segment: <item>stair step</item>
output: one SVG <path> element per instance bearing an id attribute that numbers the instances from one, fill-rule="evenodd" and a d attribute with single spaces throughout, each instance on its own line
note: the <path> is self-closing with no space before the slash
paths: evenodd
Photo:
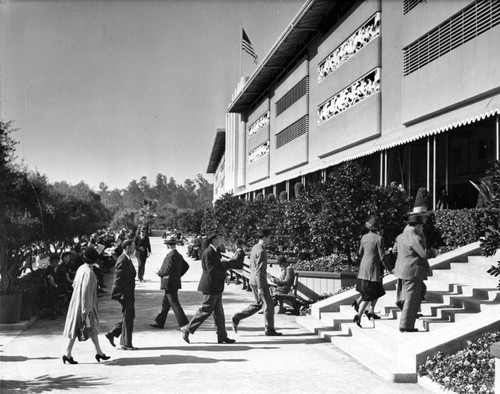
<path id="1" fill-rule="evenodd" d="M 416 369 L 394 361 L 397 360 L 395 353 L 387 350 L 381 351 L 373 347 L 375 341 L 368 342 L 357 340 L 352 337 L 333 336 L 329 338 L 332 344 L 351 356 L 371 370 L 389 381 L 400 383 L 415 383 L 417 379 Z"/>

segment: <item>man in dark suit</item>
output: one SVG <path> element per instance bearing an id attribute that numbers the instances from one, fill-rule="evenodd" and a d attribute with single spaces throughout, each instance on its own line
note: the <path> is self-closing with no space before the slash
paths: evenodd
<path id="1" fill-rule="evenodd" d="M 140 282 L 144 282 L 144 274 L 146 261 L 151 253 L 151 247 L 149 238 L 146 231 L 146 227 L 142 227 L 139 234 L 135 239 L 135 243 L 136 255 L 138 263 L 138 278 Z"/>
<path id="2" fill-rule="evenodd" d="M 250 258 L 250 276 L 249 283 L 254 294 L 255 301 L 242 311 L 234 315 L 232 319 L 233 330 L 237 332 L 238 325 L 241 320 L 253 315 L 263 308 L 265 324 L 265 336 L 279 336 L 283 334 L 276 331 L 274 325 L 274 304 L 271 296 L 267 279 L 267 254 L 266 247 L 269 243 L 271 238 L 271 229 L 263 229 L 258 231 L 259 242 L 252 247 Z"/>
<path id="3" fill-rule="evenodd" d="M 123 253 L 119 256 L 115 265 L 115 276 L 111 296 L 112 299 L 119 301 L 122 307 L 123 321 L 116 323 L 113 329 L 104 335 L 110 342 L 112 346 L 115 346 L 114 339 L 121 335 L 120 344 L 122 350 L 136 350 L 137 348 L 132 345 L 132 339 L 133 325 L 135 317 L 135 281 L 136 271 L 131 259 L 135 249 L 135 242 L 131 239 L 127 239 L 122 243 Z"/>
<path id="4" fill-rule="evenodd" d="M 189 266 L 180 253 L 176 249 L 176 244 L 177 240 L 172 236 L 168 236 L 164 241 L 170 251 L 166 256 L 160 269 L 157 274 L 161 277 L 161 289 L 164 289 L 164 294 L 161 311 L 157 316 L 154 323 L 149 325 L 154 328 L 163 328 L 170 308 L 172 308 L 179 326 L 182 327 L 188 324 L 188 320 L 179 301 L 178 295 L 178 291 L 181 287 L 181 278 L 188 270 Z"/>
<path id="5" fill-rule="evenodd" d="M 234 343 L 235 340 L 228 338 L 225 326 L 225 320 L 224 311 L 222 303 L 222 295 L 224 288 L 225 279 L 227 267 L 221 260 L 221 255 L 217 248 L 221 245 L 221 234 L 214 232 L 207 235 L 208 247 L 203 251 L 202 258 L 202 275 L 199 283 L 198 290 L 203 293 L 203 301 L 202 305 L 189 323 L 181 328 L 181 333 L 184 340 L 189 343 L 189 335 L 194 333 L 199 326 L 212 314 L 213 314 L 219 344 L 227 344 Z"/>

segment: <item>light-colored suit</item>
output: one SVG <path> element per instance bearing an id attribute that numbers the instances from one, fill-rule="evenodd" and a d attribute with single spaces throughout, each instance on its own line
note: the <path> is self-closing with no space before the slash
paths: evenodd
<path id="1" fill-rule="evenodd" d="M 255 303 L 250 304 L 247 308 L 233 316 L 233 321 L 239 322 L 239 321 L 252 315 L 263 309 L 265 324 L 265 329 L 270 332 L 274 331 L 274 307 L 267 279 L 267 252 L 264 245 L 260 242 L 253 246 L 250 256 L 250 269 L 251 271 L 249 281 L 251 287 L 255 298 Z M 261 292 L 260 295 L 259 288 Z"/>
<path id="2" fill-rule="evenodd" d="M 397 237 L 394 248 L 397 258 L 394 270 L 394 275 L 399 278 L 398 285 L 398 301 L 404 301 L 402 315 L 400 321 L 400 329 L 413 329 L 418 311 L 420 307 L 424 285 L 423 281 L 427 278 L 429 267 L 427 256 L 425 237 L 417 233 L 415 227 L 407 225 L 402 234 Z"/>

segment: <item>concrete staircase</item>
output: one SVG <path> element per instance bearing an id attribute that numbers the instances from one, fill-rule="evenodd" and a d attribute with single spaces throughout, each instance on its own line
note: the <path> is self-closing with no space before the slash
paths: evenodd
<path id="1" fill-rule="evenodd" d="M 417 367 L 424 363 L 427 357 L 440 351 L 447 353 L 463 348 L 467 340 L 473 339 L 485 331 L 493 329 L 500 329 L 500 294 L 496 287 L 498 279 L 490 276 L 486 271 L 491 265 L 495 265 L 500 256 L 489 258 L 481 257 L 479 243 L 474 243 L 429 260 L 433 273 L 426 282 L 427 292 L 426 298 L 421 307 L 422 316 L 416 322 L 417 333 L 400 333 L 399 328 L 400 311 L 396 306 L 396 278 L 392 275 L 384 277 L 384 287 L 387 293 L 377 303 L 376 312 L 381 316 L 381 320 L 368 320 L 364 315 L 361 321 L 362 329 L 352 322 L 355 312 L 350 303 L 360 295 L 354 290 L 348 291 L 312 305 L 311 315 L 297 317 L 298 323 L 338 347 L 381 376 L 393 382 L 408 383 L 417 381 Z"/>

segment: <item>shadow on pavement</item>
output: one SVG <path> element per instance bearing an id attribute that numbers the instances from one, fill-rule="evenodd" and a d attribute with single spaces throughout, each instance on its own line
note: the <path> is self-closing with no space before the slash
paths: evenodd
<path id="1" fill-rule="evenodd" d="M 160 365 L 185 364 L 206 364 L 222 362 L 244 362 L 249 360 L 243 359 L 220 359 L 199 357 L 195 356 L 175 355 L 163 355 L 158 357 L 148 357 L 122 358 L 106 362 L 104 365 L 117 365 L 121 366 L 142 365 L 149 365 L 147 364 Z"/>
<path id="2" fill-rule="evenodd" d="M 93 387 L 103 385 L 107 385 L 110 383 L 104 383 L 103 379 L 84 376 L 75 376 L 73 375 L 57 376 L 42 375 L 32 380 L 26 380 L 21 381 L 15 380 L 0 380 L 0 385 L 2 394 L 7 393 L 18 393 L 22 392 L 37 393 L 41 393 L 56 390 L 68 390 Z"/>
<path id="3" fill-rule="evenodd" d="M 176 349 L 174 350 L 193 351 L 212 351 L 216 352 L 227 351 L 245 351 L 259 349 L 277 349 L 277 347 L 253 347 L 242 345 L 224 345 L 217 345 L 201 346 L 197 345 L 189 346 L 162 347 L 142 347 L 138 350 L 169 350 Z"/>
<path id="4" fill-rule="evenodd" d="M 18 362 L 30 360 L 52 360 L 59 359 L 56 357 L 35 357 L 15 356 L 10 356 L 0 355 L 0 362 Z M 2 387 L 1 384 L 0 387 Z"/>

